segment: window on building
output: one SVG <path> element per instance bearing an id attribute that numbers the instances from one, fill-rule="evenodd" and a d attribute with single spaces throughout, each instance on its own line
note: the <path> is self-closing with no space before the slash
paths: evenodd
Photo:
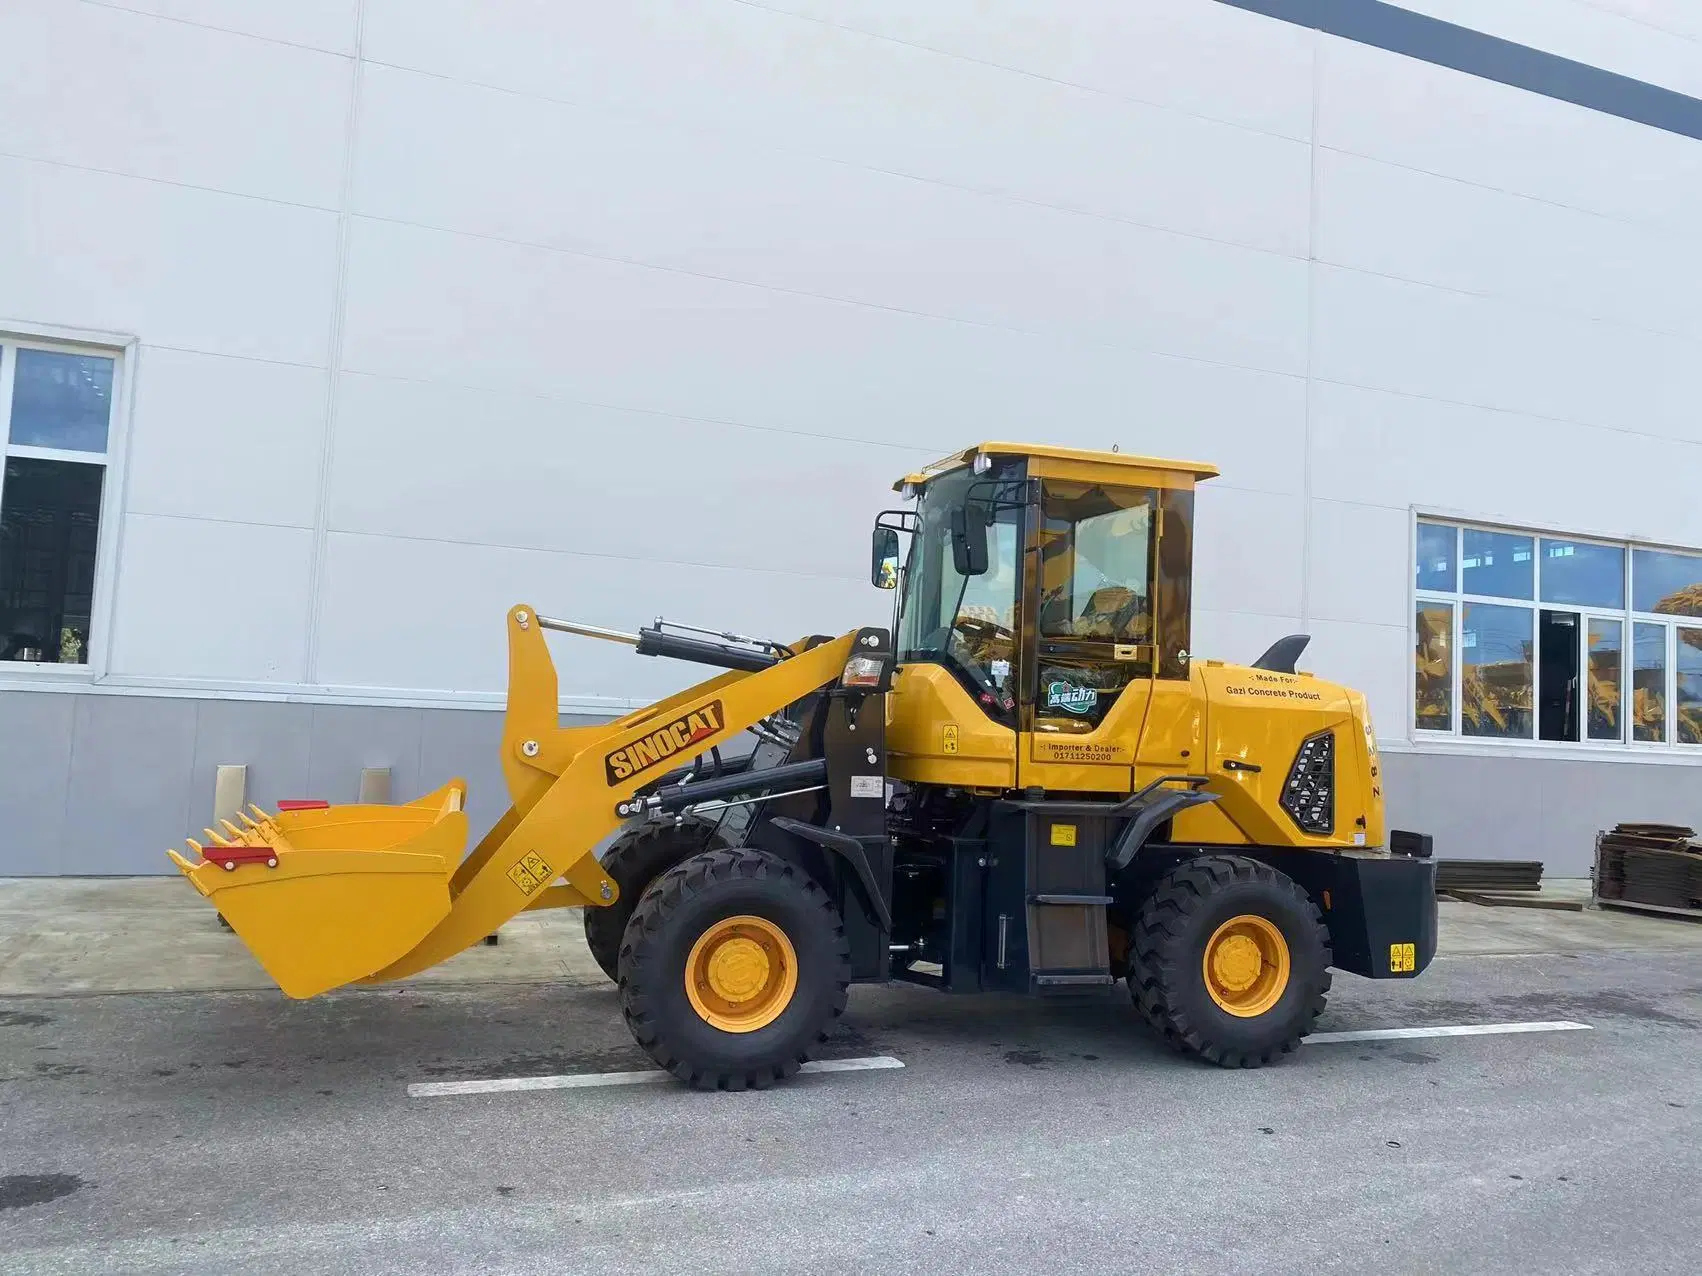
<path id="1" fill-rule="evenodd" d="M 103 489 L 106 481 L 116 363 L 114 356 L 0 339 L 0 440 L 4 445 L 0 482 L 0 661 L 45 664 L 87 664 L 91 635 Z"/>
<path id="2" fill-rule="evenodd" d="M 1665 626 L 1638 622 L 1634 627 L 1634 641 L 1632 687 L 1632 736 L 1635 741 L 1650 743 L 1664 743 L 1666 738 L 1666 658 L 1667 638 Z"/>
<path id="3" fill-rule="evenodd" d="M 1471 738 L 1637 746 L 1702 746 L 1702 552 L 1663 550 L 1509 529 L 1420 520 L 1415 540 L 1414 723 L 1423 733 Z"/>
<path id="4" fill-rule="evenodd" d="M 1463 734 L 1499 738 L 1527 738 L 1531 735 L 1533 674 L 1533 613 L 1525 608 L 1469 602 L 1462 609 L 1461 632 L 1461 729 Z"/>
<path id="5" fill-rule="evenodd" d="M 1416 679 L 1416 725 L 1420 730 L 1450 732 L 1454 730 L 1453 661 L 1455 607 L 1450 603 L 1420 600 L 1417 605 L 1415 647 Z"/>
<path id="6" fill-rule="evenodd" d="M 1585 683 L 1588 700 L 1589 740 L 1617 742 L 1623 738 L 1622 709 L 1624 698 L 1621 692 L 1623 677 L 1622 643 L 1623 621 L 1592 617 L 1588 622 L 1586 641 L 1586 672 Z"/>

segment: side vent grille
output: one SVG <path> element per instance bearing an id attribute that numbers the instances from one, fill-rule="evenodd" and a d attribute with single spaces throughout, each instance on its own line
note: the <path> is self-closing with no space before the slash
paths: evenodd
<path id="1" fill-rule="evenodd" d="M 1334 832 L 1335 744 L 1333 731 L 1308 737 L 1302 744 L 1288 775 L 1280 800 L 1283 809 L 1304 833 L 1325 837 Z"/>

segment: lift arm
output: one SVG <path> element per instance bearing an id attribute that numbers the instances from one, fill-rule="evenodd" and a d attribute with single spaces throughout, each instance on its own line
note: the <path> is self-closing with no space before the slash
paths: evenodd
<path id="1" fill-rule="evenodd" d="M 508 613 L 509 682 L 501 761 L 512 805 L 469 856 L 459 858 L 468 834 L 461 780 L 406 806 L 287 803 L 274 815 L 258 810 L 188 846 L 195 859 L 169 851 L 173 863 L 221 914 L 287 996 L 304 999 L 346 984 L 383 982 L 412 975 L 457 954 L 527 909 L 611 905 L 619 891 L 592 851 L 627 818 L 619 807 L 684 763 L 713 750 L 840 677 L 857 637 L 802 640 L 794 647 L 682 638 L 658 625 L 634 636 L 541 618 L 527 605 Z M 609 723 L 570 729 L 560 726 L 558 677 L 543 635 L 546 628 L 630 643 L 641 652 L 722 666 L 726 672 Z"/>
<path id="2" fill-rule="evenodd" d="M 427 968 L 468 947 L 526 908 L 558 878 L 578 897 L 556 888 L 546 906 L 607 905 L 617 899 L 618 889 L 591 851 L 623 822 L 617 807 L 674 766 L 730 741 L 749 728 L 837 678 L 853 651 L 854 632 L 777 660 L 762 669 L 733 669 L 605 725 L 560 728 L 557 677 L 536 611 L 521 605 L 508 613 L 510 675 L 502 760 L 513 806 L 455 873 L 451 911 L 413 950 L 369 978 L 374 982 L 401 978 Z"/>

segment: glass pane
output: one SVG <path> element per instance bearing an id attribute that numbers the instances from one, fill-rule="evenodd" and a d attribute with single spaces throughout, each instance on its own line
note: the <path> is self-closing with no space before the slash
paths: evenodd
<path id="1" fill-rule="evenodd" d="M 1452 731 L 1453 623 L 1453 606 L 1446 604 L 1419 602 L 1416 609 L 1415 646 L 1415 724 L 1420 730 Z"/>
<path id="2" fill-rule="evenodd" d="M 1040 634 L 1052 638 L 1092 638 L 1121 643 L 1152 642 L 1150 588 L 1152 572 L 1151 533 L 1154 492 L 1141 489 L 1118 489 L 1073 482 L 1048 481 L 1044 489 L 1040 557 L 1041 563 Z"/>
<path id="3" fill-rule="evenodd" d="M 1638 611 L 1690 616 L 1702 616 L 1702 556 L 1670 552 L 1633 549 L 1633 609 Z"/>
<path id="4" fill-rule="evenodd" d="M 1634 639 L 1631 719 L 1635 741 L 1664 742 L 1666 738 L 1665 721 L 1666 687 L 1666 625 L 1639 623 L 1634 626 Z"/>
<path id="5" fill-rule="evenodd" d="M 1037 712 L 1043 730 L 1082 733 L 1096 726 L 1127 684 L 1152 673 L 1154 548 L 1153 527 L 1157 491 L 1050 479 L 1043 481 L 1039 555 L 1039 622 Z"/>
<path id="6" fill-rule="evenodd" d="M 1467 529 L 1463 532 L 1462 571 L 1464 593 L 1507 598 L 1531 599 L 1533 595 L 1533 574 L 1534 558 L 1533 541 L 1530 536 Z"/>
<path id="7" fill-rule="evenodd" d="M 1420 522 L 1417 527 L 1417 548 L 1416 579 L 1417 589 L 1453 593 L 1457 585 L 1455 564 L 1457 537 L 1457 529 L 1451 526 Z"/>
<path id="8" fill-rule="evenodd" d="M 1677 632 L 1676 657 L 1676 728 L 1678 742 L 1684 744 L 1702 744 L 1702 630 L 1679 628 Z"/>
<path id="9" fill-rule="evenodd" d="M 1546 602 L 1618 609 L 1624 608 L 1625 551 L 1618 547 L 1543 538 L 1542 542 L 1541 583 L 1542 600 Z"/>
<path id="10" fill-rule="evenodd" d="M 1462 733 L 1470 736 L 1532 739 L 1533 635 L 1533 613 L 1530 609 L 1468 603 L 1462 614 Z"/>
<path id="11" fill-rule="evenodd" d="M 1022 512 L 1020 501 L 1007 498 L 1012 470 L 1003 466 L 978 479 L 966 468 L 929 482 L 919 502 L 917 527 L 902 580 L 901 659 L 943 664 L 974 694 L 980 707 L 995 717 L 1011 712 L 1015 704 L 1012 674 L 1016 654 L 1014 636 L 1017 584 L 1021 569 L 1019 522 Z M 986 573 L 966 578 L 955 570 L 952 538 L 953 514 L 972 504 L 993 512 L 987 532 L 988 564 Z"/>
<path id="12" fill-rule="evenodd" d="M 961 580 L 961 593 L 952 624 L 974 644 L 980 639 L 997 642 L 1002 638 L 1007 646 L 1015 623 L 1016 588 L 1019 557 L 1017 542 L 1018 528 L 1010 520 L 993 523 L 988 532 L 988 572 Z M 951 563 L 951 549 L 947 544 L 941 571 L 955 576 Z"/>
<path id="13" fill-rule="evenodd" d="M 1588 629 L 1588 684 L 1589 718 L 1588 735 L 1591 740 L 1622 741 L 1621 702 L 1623 624 L 1618 621 L 1591 619 Z"/>
<path id="14" fill-rule="evenodd" d="M 7 460 L 0 502 L 0 660 L 86 664 L 103 471 L 101 465 L 11 457 Z"/>
<path id="15" fill-rule="evenodd" d="M 106 451 L 114 365 L 112 359 L 19 348 L 16 355 L 16 375 L 9 438 L 14 445 L 97 452 Z"/>

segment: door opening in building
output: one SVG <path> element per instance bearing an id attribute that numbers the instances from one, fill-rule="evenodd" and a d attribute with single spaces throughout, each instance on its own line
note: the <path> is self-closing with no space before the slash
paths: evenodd
<path id="1" fill-rule="evenodd" d="M 1579 673 L 1581 664 L 1580 617 L 1577 612 L 1546 610 L 1541 611 L 1539 631 L 1538 722 L 1540 739 L 1577 742 L 1580 738 Z"/>

